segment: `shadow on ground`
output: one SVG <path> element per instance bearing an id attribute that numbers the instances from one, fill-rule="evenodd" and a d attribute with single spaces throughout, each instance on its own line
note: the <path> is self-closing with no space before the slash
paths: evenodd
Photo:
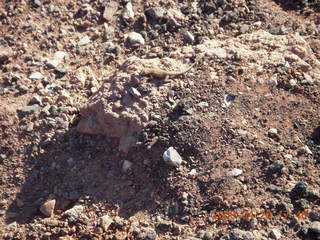
<path id="1" fill-rule="evenodd" d="M 125 156 L 119 155 L 116 141 L 110 140 L 100 136 L 89 136 L 78 133 L 74 127 L 68 133 L 54 136 L 55 140 L 40 142 L 42 153 L 35 155 L 36 149 L 31 143 L 26 161 L 32 162 L 32 167 L 25 170 L 26 180 L 20 192 L 7 211 L 6 218 L 7 224 L 15 221 L 19 223 L 28 223 L 36 217 L 43 217 L 39 209 L 42 203 L 46 200 L 52 198 L 57 200 L 55 212 L 58 216 L 81 200 L 86 203 L 103 205 L 99 213 L 103 215 L 103 211 L 116 210 L 119 216 L 127 218 L 140 211 L 155 211 L 158 205 L 171 195 L 175 194 L 167 185 L 166 176 L 171 169 L 158 162 L 162 155 L 161 149 L 156 147 L 151 150 L 138 151 L 134 149 Z M 126 173 L 122 171 L 122 163 L 125 159 L 133 162 L 133 168 Z"/>
<path id="2" fill-rule="evenodd" d="M 320 11 L 320 7 L 319 2 L 318 0 L 311 0 L 307 1 L 303 0 L 274 0 L 274 2 L 275 2 L 281 6 L 285 11 L 296 10 L 301 10 L 308 7 L 312 8 L 317 11 Z"/>

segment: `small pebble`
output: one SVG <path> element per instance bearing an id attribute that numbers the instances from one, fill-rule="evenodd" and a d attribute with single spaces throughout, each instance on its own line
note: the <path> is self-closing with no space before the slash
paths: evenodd
<path id="1" fill-rule="evenodd" d="M 178 152 L 172 147 L 170 147 L 164 152 L 163 157 L 163 159 L 165 163 L 171 166 L 177 167 L 181 165 L 182 163 L 182 159 Z"/>
<path id="2" fill-rule="evenodd" d="M 127 160 L 124 160 L 122 166 L 123 173 L 124 172 L 126 172 L 132 168 L 133 163 Z"/>
<path id="3" fill-rule="evenodd" d="M 235 168 L 226 174 L 228 175 L 226 176 L 232 177 L 236 177 L 241 175 L 243 171 L 240 169 Z"/>
<path id="4" fill-rule="evenodd" d="M 185 31 L 184 37 L 187 42 L 191 44 L 194 43 L 195 39 L 195 38 L 192 34 L 192 32 L 191 34 L 188 30 L 186 33 Z"/>
<path id="5" fill-rule="evenodd" d="M 85 36 L 81 39 L 80 40 L 78 43 L 79 46 L 83 46 L 89 44 L 91 41 L 89 37 L 90 36 Z"/>
<path id="6" fill-rule="evenodd" d="M 133 46 L 137 46 L 146 44 L 145 43 L 145 41 L 142 35 L 136 32 L 132 32 L 128 34 L 126 40 Z"/>
<path id="7" fill-rule="evenodd" d="M 29 76 L 30 79 L 33 80 L 41 80 L 45 77 L 39 72 L 33 72 L 35 73 L 31 73 Z"/>
<path id="8" fill-rule="evenodd" d="M 279 230 L 277 229 L 272 229 L 270 232 L 270 237 L 274 239 L 278 239 L 277 240 L 281 238 L 282 235 L 281 234 Z"/>
<path id="9" fill-rule="evenodd" d="M 48 200 L 41 205 L 40 210 L 45 216 L 50 217 L 52 216 L 55 208 L 56 201 L 55 199 L 52 199 Z"/>
<path id="10" fill-rule="evenodd" d="M 123 19 L 128 20 L 126 21 L 130 21 L 134 19 L 134 14 L 133 7 L 131 2 L 128 2 L 125 7 L 122 14 Z"/>

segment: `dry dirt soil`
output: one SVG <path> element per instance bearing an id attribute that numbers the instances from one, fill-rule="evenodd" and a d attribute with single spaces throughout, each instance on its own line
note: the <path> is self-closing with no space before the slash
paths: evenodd
<path id="1" fill-rule="evenodd" d="M 320 120 L 320 5 L 319 1 L 224 0 L 170 1 L 153 0 L 149 1 L 67 0 L 0 0 L 0 239 L 182 239 L 320 239 Z M 90 135 L 79 132 L 77 126 L 81 118 L 82 107 L 100 91 L 99 87 L 118 74 L 131 56 L 138 60 L 169 58 L 179 63 L 185 52 L 184 62 L 197 62 L 187 73 L 169 77 L 169 83 L 154 76 L 131 76 L 147 83 L 137 87 L 143 98 L 149 91 L 158 92 L 158 98 L 148 98 L 153 109 L 149 108 L 147 124 L 142 124 L 134 146 L 127 151 L 119 151 L 119 138 L 101 135 Z M 163 151 L 173 146 L 184 160 L 178 168 L 167 165 L 163 159 Z M 213 51 L 204 43 L 215 40 L 221 44 Z M 118 99 L 130 93 L 125 87 L 119 90 Z M 176 69 L 162 64 L 161 68 Z M 132 36 L 126 36 L 131 32 L 139 33 Z"/>

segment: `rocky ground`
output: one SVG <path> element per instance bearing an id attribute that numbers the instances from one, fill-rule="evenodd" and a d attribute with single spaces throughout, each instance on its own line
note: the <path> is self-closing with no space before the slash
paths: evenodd
<path id="1" fill-rule="evenodd" d="M 115 1 L 18 0 L 0 1 L 0 239 L 177 239 L 235 239 L 320 239 L 320 194 L 319 190 L 320 136 L 320 1 L 267 0 L 159 1 Z M 146 68 L 179 71 L 193 66 L 184 74 L 165 77 L 146 73 Z"/>

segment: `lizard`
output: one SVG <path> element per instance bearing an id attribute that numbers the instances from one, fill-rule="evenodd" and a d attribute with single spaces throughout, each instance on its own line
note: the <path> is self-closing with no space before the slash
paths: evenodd
<path id="1" fill-rule="evenodd" d="M 145 75 L 151 75 L 160 78 L 164 78 L 166 82 L 168 76 L 175 76 L 183 74 L 187 72 L 193 68 L 197 62 L 195 62 L 193 63 L 185 69 L 180 71 L 169 71 L 158 68 L 152 68 L 146 67 L 141 70 L 140 74 Z"/>

